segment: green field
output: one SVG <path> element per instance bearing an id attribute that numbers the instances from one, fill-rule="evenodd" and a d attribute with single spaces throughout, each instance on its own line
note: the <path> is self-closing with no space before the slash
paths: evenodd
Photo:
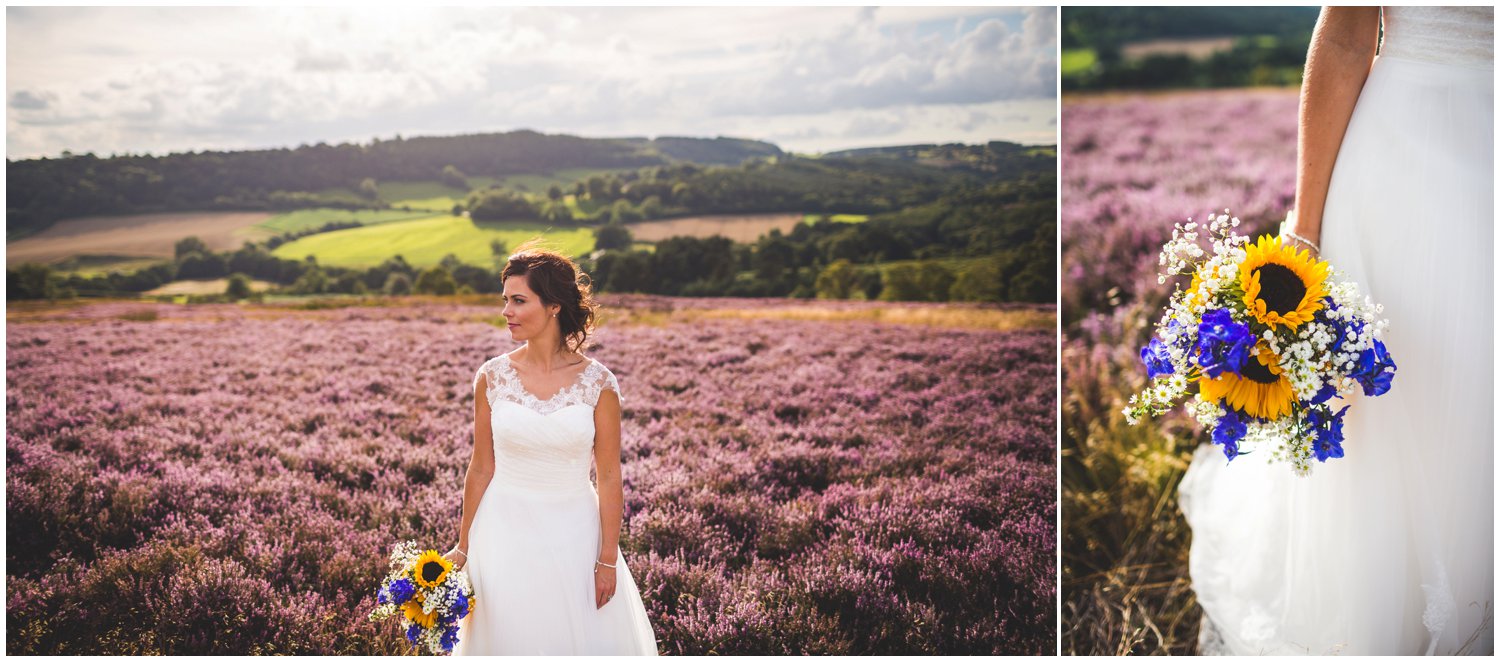
<path id="1" fill-rule="evenodd" d="M 98 255 L 85 255 L 72 257 L 49 266 L 52 272 L 63 276 L 72 275 L 89 278 L 114 272 L 125 274 L 150 267 L 164 260 L 157 258 L 145 258 L 126 256 Z"/>
<path id="2" fill-rule="evenodd" d="M 486 265 L 493 263 L 490 242 L 498 238 L 512 249 L 535 236 L 544 236 L 552 248 L 571 256 L 583 255 L 593 250 L 594 238 L 592 231 L 585 228 L 553 228 L 540 222 L 491 222 L 477 223 L 466 217 L 438 216 L 416 220 L 402 221 L 308 236 L 278 247 L 272 254 L 284 259 L 302 259 L 312 254 L 320 264 L 347 267 L 371 267 L 399 254 L 410 264 L 421 267 L 435 265 L 450 252 L 467 264 Z"/>
<path id="3" fill-rule="evenodd" d="M 861 223 L 868 220 L 868 215 L 856 214 L 834 214 L 830 215 L 814 214 L 808 214 L 804 216 L 804 223 L 811 225 L 824 218 L 837 223 Z"/>
<path id="4" fill-rule="evenodd" d="M 602 175 L 625 171 L 626 169 L 573 168 L 560 170 L 547 174 L 529 174 L 511 175 L 500 179 L 496 182 L 505 188 L 544 196 L 549 187 L 555 184 L 563 189 L 565 193 L 570 193 L 575 183 L 596 175 Z"/>
<path id="5" fill-rule="evenodd" d="M 922 264 L 938 264 L 948 269 L 955 275 L 967 270 L 972 265 L 994 259 L 990 257 L 948 257 L 919 260 L 905 260 L 882 262 L 871 266 L 880 271 L 883 275 L 891 269 L 898 266 L 916 266 Z"/>
<path id="6" fill-rule="evenodd" d="M 330 203 L 351 204 L 366 204 L 368 200 L 355 193 L 355 191 L 347 187 L 334 187 L 313 192 L 312 195 L 322 201 Z"/>
<path id="7" fill-rule="evenodd" d="M 1075 49 L 1062 49 L 1059 68 L 1061 77 L 1069 77 L 1085 73 L 1093 67 L 1097 60 L 1096 52 L 1090 48 L 1079 48 Z"/>
<path id="8" fill-rule="evenodd" d="M 347 222 L 354 221 L 368 225 L 432 217 L 432 212 L 411 212 L 396 210 L 350 210 L 325 208 L 301 210 L 279 214 L 254 227 L 278 234 L 316 228 L 331 222 Z M 444 209 L 444 214 L 450 210 Z"/>
<path id="9" fill-rule="evenodd" d="M 454 204 L 463 202 L 469 192 L 452 187 L 436 181 L 399 181 L 377 183 L 378 199 L 394 207 L 408 207 L 414 210 L 422 210 L 442 212 L 450 212 Z"/>

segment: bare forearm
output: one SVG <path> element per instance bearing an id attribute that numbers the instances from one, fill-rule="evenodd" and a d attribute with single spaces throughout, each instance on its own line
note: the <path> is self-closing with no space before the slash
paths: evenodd
<path id="1" fill-rule="evenodd" d="M 598 561 L 613 565 L 616 561 L 617 551 L 623 513 L 623 493 L 622 482 L 619 477 L 609 478 L 600 477 L 598 484 L 599 505 L 601 529 L 601 544 Z"/>
<path id="2" fill-rule="evenodd" d="M 469 540 L 469 532 L 477 510 L 477 506 L 493 476 L 493 470 L 483 470 L 471 464 L 466 473 L 458 547 L 467 552 Z"/>
<path id="3" fill-rule="evenodd" d="M 1379 9 L 1374 7 L 1325 7 L 1320 15 L 1309 49 L 1299 103 L 1298 166 L 1296 182 L 1296 221 L 1293 231 L 1302 236 L 1318 240 L 1327 192 L 1335 161 L 1351 116 L 1370 69 L 1378 39 Z"/>

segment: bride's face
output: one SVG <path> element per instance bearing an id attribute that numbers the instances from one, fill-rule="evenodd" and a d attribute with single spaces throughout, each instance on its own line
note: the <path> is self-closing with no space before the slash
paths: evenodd
<path id="1" fill-rule="evenodd" d="M 503 315 L 506 319 L 513 340 L 520 342 L 539 337 L 545 332 L 557 333 L 557 322 L 553 315 L 561 307 L 555 304 L 549 306 L 544 304 L 529 286 L 526 275 L 508 277 L 504 283 L 503 296 L 505 303 Z"/>

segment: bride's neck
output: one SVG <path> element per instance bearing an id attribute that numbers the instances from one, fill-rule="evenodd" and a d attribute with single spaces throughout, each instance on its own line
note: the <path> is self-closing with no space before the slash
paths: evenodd
<path id="1" fill-rule="evenodd" d="M 576 353 L 567 350 L 560 341 L 528 340 L 520 352 L 519 360 L 529 367 L 546 372 L 576 363 L 579 357 Z"/>

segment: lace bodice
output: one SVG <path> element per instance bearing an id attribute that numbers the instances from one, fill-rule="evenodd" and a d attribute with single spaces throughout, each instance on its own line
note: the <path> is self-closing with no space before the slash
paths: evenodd
<path id="1" fill-rule="evenodd" d="M 1382 7 L 1384 35 L 1380 53 L 1384 56 L 1479 68 L 1493 68 L 1493 37 L 1494 19 L 1492 7 Z"/>
<path id="2" fill-rule="evenodd" d="M 475 377 L 476 386 L 480 375 L 487 378 L 487 400 L 493 412 L 498 399 L 515 403 L 542 414 L 549 414 L 572 405 L 581 404 L 593 408 L 604 390 L 613 390 L 624 404 L 615 376 L 599 362 L 589 358 L 589 364 L 573 382 L 544 401 L 525 389 L 507 354 L 489 359 L 478 371 Z"/>
<path id="3" fill-rule="evenodd" d="M 507 356 L 502 355 L 489 360 L 476 372 L 475 385 L 482 376 L 486 379 L 486 398 L 490 405 L 490 418 L 496 470 L 490 488 L 550 497 L 581 494 L 593 489 L 589 478 L 595 437 L 594 409 L 604 390 L 620 392 L 614 375 L 600 363 L 592 360 L 571 384 L 543 401 L 525 389 Z"/>

